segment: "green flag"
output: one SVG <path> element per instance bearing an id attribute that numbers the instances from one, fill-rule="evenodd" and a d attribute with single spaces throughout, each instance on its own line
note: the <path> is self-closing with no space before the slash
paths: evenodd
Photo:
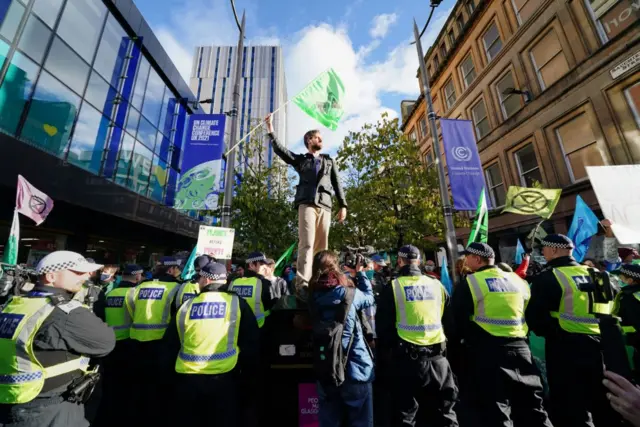
<path id="1" fill-rule="evenodd" d="M 303 111 L 326 127 L 334 131 L 337 129 L 338 124 L 344 113 L 344 107 L 343 105 L 345 92 L 343 83 L 337 74 L 333 69 L 329 69 L 318 76 L 301 91 L 293 100 Z"/>
<path id="2" fill-rule="evenodd" d="M 15 209 L 10 234 L 4 250 L 3 262 L 7 264 L 16 265 L 18 258 L 19 229 L 19 218 L 18 211 L 19 210 Z"/>
<path id="3" fill-rule="evenodd" d="M 548 219 L 553 213 L 561 195 L 561 189 L 545 189 L 509 186 L 505 207 L 502 212 L 509 212 L 521 215 L 537 215 L 543 218 Z"/>
<path id="4" fill-rule="evenodd" d="M 294 251 L 296 246 L 297 246 L 297 242 L 291 245 L 280 257 L 276 262 L 274 276 L 280 277 L 286 265 L 288 265 L 291 260 Z"/>
<path id="5" fill-rule="evenodd" d="M 467 245 L 475 242 L 488 243 L 488 208 L 485 195 L 485 191 L 483 187 L 478 202 L 475 220 L 474 220 L 473 224 Z"/>
<path id="6" fill-rule="evenodd" d="M 181 280 L 191 280 L 195 274 L 195 268 L 194 263 L 197 256 L 196 250 L 197 248 L 197 244 L 193 249 L 183 269 L 181 276 Z"/>

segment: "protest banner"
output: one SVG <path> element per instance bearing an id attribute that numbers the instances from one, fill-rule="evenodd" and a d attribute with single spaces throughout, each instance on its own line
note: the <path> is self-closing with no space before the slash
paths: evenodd
<path id="1" fill-rule="evenodd" d="M 640 243 L 640 205 L 640 165 L 622 165 L 620 166 L 602 166 L 586 167 L 592 186 L 597 198 L 604 217 L 612 222 L 612 229 L 620 244 L 635 244 Z"/>
<path id="2" fill-rule="evenodd" d="M 196 250 L 197 255 L 208 255 L 220 260 L 230 260 L 232 257 L 235 229 L 228 228 L 205 226 L 200 226 Z"/>

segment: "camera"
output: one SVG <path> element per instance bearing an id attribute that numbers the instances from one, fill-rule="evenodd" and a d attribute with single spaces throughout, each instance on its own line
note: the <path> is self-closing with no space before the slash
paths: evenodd
<path id="1" fill-rule="evenodd" d="M 345 250 L 343 250 L 343 264 L 347 267 L 352 269 L 356 269 L 360 265 L 365 265 L 367 262 L 367 258 L 375 254 L 376 250 L 370 245 L 360 247 L 356 247 L 346 246 Z"/>
<path id="2" fill-rule="evenodd" d="M 23 289 L 27 290 L 32 288 L 36 278 L 35 271 L 24 268 L 18 265 L 0 263 L 0 304 L 4 304 L 8 300 L 11 295 L 17 295 L 21 294 Z"/>

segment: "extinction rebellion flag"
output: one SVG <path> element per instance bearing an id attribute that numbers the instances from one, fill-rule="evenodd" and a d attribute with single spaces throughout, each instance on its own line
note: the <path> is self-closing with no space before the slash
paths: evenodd
<path id="1" fill-rule="evenodd" d="M 510 186 L 508 190 L 506 203 L 502 212 L 509 212 L 521 215 L 536 215 L 541 217 L 547 219 L 552 215 L 559 200 L 561 193 L 561 189 L 545 189 Z"/>
<path id="2" fill-rule="evenodd" d="M 331 68 L 318 76 L 301 91 L 293 100 L 303 111 L 323 125 L 331 130 L 335 131 L 344 113 L 344 104 L 343 106 L 345 91 L 344 86 L 338 74 Z"/>

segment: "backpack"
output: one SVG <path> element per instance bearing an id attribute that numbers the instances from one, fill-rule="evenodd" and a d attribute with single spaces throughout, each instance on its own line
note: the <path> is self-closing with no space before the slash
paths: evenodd
<path id="1" fill-rule="evenodd" d="M 342 344 L 342 338 L 344 330 L 344 326 L 354 298 L 355 292 L 355 288 L 345 288 L 345 295 L 344 299 L 336 309 L 335 318 L 330 320 L 324 320 L 320 317 L 320 313 L 315 303 L 311 300 L 310 307 L 312 324 L 313 358 L 313 365 L 317 380 L 322 384 L 337 386 L 343 385 L 345 379 L 346 367 L 351 346 L 353 342 L 354 335 L 352 335 L 346 353 L 343 349 Z"/>

